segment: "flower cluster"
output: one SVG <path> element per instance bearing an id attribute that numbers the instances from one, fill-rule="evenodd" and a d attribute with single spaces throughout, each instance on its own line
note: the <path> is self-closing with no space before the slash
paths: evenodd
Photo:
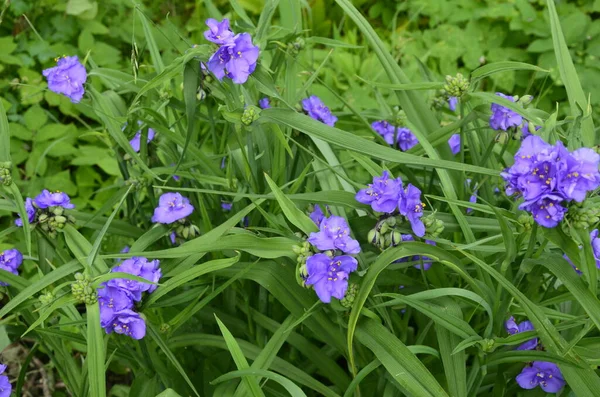
<path id="1" fill-rule="evenodd" d="M 218 50 L 209 58 L 207 65 L 208 69 L 220 80 L 226 77 L 230 78 L 235 84 L 242 84 L 246 82 L 255 69 L 260 51 L 258 47 L 253 45 L 251 36 L 247 33 L 243 33 L 235 35 L 230 28 L 230 23 L 228 19 L 223 19 L 220 23 L 214 19 L 210 18 L 205 23 L 210 29 L 203 33 L 206 39 L 220 46 Z"/>
<path id="2" fill-rule="evenodd" d="M 78 56 L 65 56 L 57 60 L 57 66 L 44 70 L 43 75 L 48 79 L 48 88 L 53 92 L 67 96 L 73 103 L 79 103 L 83 97 L 85 91 L 84 84 L 87 79 L 87 73 L 85 68 L 80 62 Z"/>
<path id="3" fill-rule="evenodd" d="M 18 275 L 17 269 L 19 268 L 23 261 L 23 257 L 21 253 L 16 249 L 10 249 L 5 251 L 0 254 L 0 269 L 7 271 L 13 274 Z M 8 286 L 8 284 L 0 281 L 0 286 Z"/>
<path id="4" fill-rule="evenodd" d="M 527 389 L 533 389 L 539 386 L 545 393 L 556 393 L 560 391 L 566 383 L 559 368 L 556 364 L 549 362 L 535 361 L 529 366 L 525 367 L 522 371 L 516 378 L 516 380 L 520 387 Z"/>
<path id="5" fill-rule="evenodd" d="M 506 107 L 493 103 L 492 102 L 491 107 L 492 114 L 489 121 L 490 123 L 490 127 L 495 130 L 501 130 L 506 131 L 510 128 L 519 126 L 523 123 L 523 119 L 521 115 L 510 109 Z M 517 99 L 515 97 L 506 95 L 499 92 L 495 94 L 512 102 L 516 102 Z"/>
<path id="6" fill-rule="evenodd" d="M 334 126 L 338 119 L 337 117 L 332 114 L 330 109 L 324 105 L 321 99 L 314 95 L 302 100 L 302 106 L 305 112 L 312 118 L 332 127 Z"/>
<path id="7" fill-rule="evenodd" d="M 135 302 L 141 301 L 143 292 L 151 293 L 156 289 L 157 285 L 129 279 L 115 278 L 101 284 L 102 288 L 98 290 L 98 300 L 100 307 L 100 315 L 101 325 L 108 334 L 114 332 L 127 335 L 135 339 L 140 339 L 144 337 L 146 332 L 146 325 L 144 320 L 138 313 L 133 310 Z M 148 261 L 145 257 L 134 257 L 124 261 L 110 271 L 127 273 L 147 280 L 156 284 L 162 276 L 159 260 Z"/>
<path id="8" fill-rule="evenodd" d="M 347 254 L 357 254 L 361 251 L 359 243 L 350 236 L 350 229 L 345 219 L 334 215 L 326 216 L 317 204 L 310 218 L 319 226 L 320 231 L 311 233 L 307 241 L 317 249 L 326 252 L 311 255 L 306 258 L 306 266 L 301 272 L 305 285 L 312 285 L 320 300 L 325 303 L 330 303 L 332 297 L 342 300 L 345 296 L 348 286 L 349 275 L 357 269 L 358 263 L 354 257 Z M 336 255 L 340 250 L 343 255 Z"/>
<path id="9" fill-rule="evenodd" d="M 361 203 L 371 205 L 374 211 L 388 213 L 390 214 L 398 210 L 400 214 L 406 218 L 410 223 L 414 234 L 419 237 L 423 237 L 425 233 L 425 225 L 421 219 L 425 205 L 421 200 L 421 191 L 416 187 L 409 183 L 405 189 L 403 185 L 401 178 L 391 179 L 388 172 L 384 171 L 381 177 L 377 177 L 373 178 L 373 183 L 368 185 L 368 188 L 360 190 L 356 195 L 356 200 Z"/>
<path id="10" fill-rule="evenodd" d="M 64 228 L 67 222 L 74 222 L 73 218 L 65 215 L 64 210 L 76 208 L 70 201 L 70 197 L 65 193 L 61 192 L 51 192 L 45 189 L 34 199 L 26 198 L 25 203 L 25 210 L 30 224 L 37 222 L 44 231 L 48 232 L 53 238 L 56 234 L 56 230 Z M 23 227 L 23 221 L 19 215 L 19 219 L 15 220 L 15 226 Z"/>
<path id="11" fill-rule="evenodd" d="M 418 144 L 418 140 L 410 130 L 410 129 L 403 127 L 397 127 L 384 120 L 372 122 L 372 128 L 379 134 L 380 134 L 389 145 L 393 145 L 397 144 L 401 151 L 406 151 Z"/>
<path id="12" fill-rule="evenodd" d="M 7 366 L 5 365 L 0 364 L 0 397 L 10 397 L 12 390 L 12 386 L 9 379 L 7 375 L 2 375 L 5 373 Z"/>
<path id="13" fill-rule="evenodd" d="M 600 187 L 600 175 L 598 168 L 600 157 L 594 150 L 587 148 L 580 148 L 570 153 L 559 140 L 554 146 L 544 142 L 539 136 L 531 135 L 524 139 L 519 150 L 515 155 L 515 163 L 501 174 L 507 183 L 506 188 L 507 195 L 515 195 L 522 196 L 524 201 L 518 208 L 532 212 L 535 221 L 542 226 L 550 228 L 557 226 L 568 210 L 561 204 L 572 201 L 583 202 L 588 192 Z"/>
<path id="14" fill-rule="evenodd" d="M 529 321 L 524 321 L 518 324 L 517 324 L 515 320 L 512 316 L 505 322 L 505 328 L 508 333 L 512 335 L 523 332 L 534 330 L 533 324 Z M 518 346 L 516 350 L 533 350 L 537 348 L 538 342 L 538 338 L 533 338 Z"/>

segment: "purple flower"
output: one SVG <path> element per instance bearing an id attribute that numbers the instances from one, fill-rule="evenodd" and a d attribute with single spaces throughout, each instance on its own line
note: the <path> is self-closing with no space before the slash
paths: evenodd
<path id="1" fill-rule="evenodd" d="M 233 205 L 232 203 L 222 201 L 221 204 L 222 209 L 225 211 L 230 211 L 232 209 Z"/>
<path id="2" fill-rule="evenodd" d="M 23 257 L 21 253 L 16 249 L 10 249 L 5 251 L 0 254 L 0 269 L 7 271 L 15 275 L 19 275 L 17 270 L 23 262 Z M 0 286 L 8 286 L 9 284 L 0 281 Z"/>
<path id="3" fill-rule="evenodd" d="M 355 254 L 359 253 L 361 249 L 358 242 L 350 237 L 350 229 L 345 219 L 341 217 L 332 215 L 331 217 L 323 219 L 319 225 L 320 231 L 311 233 L 307 241 L 320 250 L 333 250 L 338 249 L 347 254 Z"/>
<path id="4" fill-rule="evenodd" d="M 373 177 L 373 183 L 368 185 L 368 189 L 363 189 L 358 192 L 355 197 L 358 202 L 371 205 L 374 211 L 387 213 L 391 213 L 395 211 L 398 205 L 398 201 L 402 194 L 402 182 L 400 178 L 390 180 L 388 171 L 383 171 L 382 177 Z"/>
<path id="5" fill-rule="evenodd" d="M 27 197 L 25 201 L 25 208 L 27 215 L 29 223 L 34 223 L 35 219 L 36 210 L 33 204 L 34 202 L 31 198 Z M 19 214 L 19 219 L 15 219 L 15 225 L 19 227 L 23 227 L 23 222 Z"/>
<path id="6" fill-rule="evenodd" d="M 458 98 L 456 97 L 449 97 L 448 101 L 449 109 L 454 112 L 455 110 L 456 112 L 456 107 L 458 103 Z"/>
<path id="7" fill-rule="evenodd" d="M 533 389 L 539 385 L 545 393 L 557 393 L 566 383 L 559 368 L 556 364 L 549 362 L 535 361 L 529 366 L 525 367 L 522 371 L 516 378 L 516 380 L 520 387 L 527 389 Z"/>
<path id="8" fill-rule="evenodd" d="M 0 364 L 0 393 L 0 397 L 10 397 L 12 390 L 12 386 L 7 375 L 1 375 L 2 374 L 6 371 L 7 366 L 5 365 Z"/>
<path id="9" fill-rule="evenodd" d="M 112 287 L 107 285 L 107 282 L 101 284 L 102 288 L 98 289 L 98 299 L 100 310 L 100 316 L 101 326 L 107 328 L 112 323 L 116 313 L 123 310 L 132 309 L 134 304 L 131 295 L 124 289 L 117 287 Z"/>
<path id="10" fill-rule="evenodd" d="M 517 127 L 522 124 L 523 120 L 522 116 L 510 109 L 506 107 L 493 103 L 492 102 L 491 107 L 492 114 L 490 118 L 490 127 L 495 130 L 503 130 L 505 131 L 512 127 Z M 508 96 L 498 92 L 497 95 L 510 101 L 515 102 L 515 98 L 512 96 Z"/>
<path id="11" fill-rule="evenodd" d="M 425 205 L 421 200 L 421 191 L 416 187 L 409 183 L 403 195 L 398 202 L 398 207 L 401 215 L 405 216 L 409 220 L 414 234 L 419 237 L 423 237 L 425 233 L 425 226 L 420 218 L 422 217 Z"/>
<path id="12" fill-rule="evenodd" d="M 126 245 L 120 252 L 121 253 L 129 253 L 130 251 L 130 247 Z"/>
<path id="13" fill-rule="evenodd" d="M 380 134 L 389 145 L 393 145 L 395 140 L 395 127 L 388 122 L 384 120 L 379 120 L 381 121 L 376 121 L 371 124 L 372 128 L 379 134 Z"/>
<path id="14" fill-rule="evenodd" d="M 314 223 L 318 226 L 319 226 L 322 220 L 326 218 L 326 217 L 321 208 L 318 204 L 316 204 L 313 211 L 311 212 L 309 216 Z"/>
<path id="15" fill-rule="evenodd" d="M 170 233 L 169 237 L 172 244 L 175 245 L 176 243 L 176 232 L 174 231 Z"/>
<path id="16" fill-rule="evenodd" d="M 566 168 L 558 183 L 559 191 L 563 194 L 566 199 L 571 199 L 581 203 L 585 199 L 587 192 L 597 189 L 600 185 L 600 174 L 598 170 L 600 159 L 600 155 L 593 150 L 588 148 L 581 148 L 572 152 L 566 159 Z"/>
<path id="17" fill-rule="evenodd" d="M 145 321 L 141 318 L 139 314 L 131 310 L 127 309 L 119 312 L 116 312 L 112 320 L 105 329 L 108 334 L 114 332 L 118 334 L 123 334 L 137 340 L 141 339 L 145 336 L 146 330 L 146 326 Z"/>
<path id="18" fill-rule="evenodd" d="M 259 103 L 259 107 L 262 109 L 266 109 L 271 108 L 271 107 L 270 103 L 269 98 L 265 97 L 265 98 L 260 99 L 258 103 Z"/>
<path id="19" fill-rule="evenodd" d="M 317 254 L 309 257 L 306 261 L 306 267 L 308 275 L 306 282 L 307 285 L 313 285 L 316 293 L 320 300 L 325 303 L 330 303 L 332 296 L 340 300 L 344 298 L 348 285 L 348 278 L 350 273 L 354 272 L 357 268 L 358 263 L 356 259 L 348 255 L 338 256 L 331 258 L 324 254 Z"/>
<path id="20" fill-rule="evenodd" d="M 454 134 L 449 138 L 448 142 L 448 146 L 449 145 L 454 156 L 460 152 L 461 140 L 460 134 Z"/>
<path id="21" fill-rule="evenodd" d="M 178 193 L 164 193 L 159 199 L 159 204 L 157 208 L 155 208 L 154 214 L 151 220 L 155 223 L 169 224 L 189 216 L 194 211 L 194 207 L 190 204 L 190 200 Z"/>
<path id="22" fill-rule="evenodd" d="M 111 272 L 121 272 L 126 273 L 143 278 L 151 282 L 156 283 L 160 280 L 162 274 L 159 260 L 154 260 L 150 261 L 143 257 L 134 257 L 124 261 L 119 265 L 112 269 Z M 152 293 L 157 288 L 157 284 L 151 284 L 129 279 L 116 278 L 108 281 L 105 285 L 115 288 L 119 288 L 124 291 L 135 301 L 140 301 L 142 292 Z"/>
<path id="23" fill-rule="evenodd" d="M 74 204 L 70 203 L 70 197 L 66 193 L 60 192 L 50 193 L 48 190 L 44 189 L 33 201 L 36 206 L 41 209 L 45 209 L 51 207 L 61 207 L 65 209 L 71 209 L 75 208 Z"/>
<path id="24" fill-rule="evenodd" d="M 337 121 L 337 117 L 332 114 L 329 108 L 325 106 L 321 99 L 314 95 L 302 100 L 302 105 L 305 112 L 312 118 L 332 127 L 334 126 Z"/>
<path id="25" fill-rule="evenodd" d="M 131 146 L 135 152 L 139 152 L 140 151 L 141 143 L 141 131 L 140 129 L 130 141 Z M 147 143 L 151 142 L 154 138 L 155 136 L 155 132 L 152 128 L 148 128 L 147 139 Z M 140 121 L 138 121 L 138 125 L 140 125 L 143 123 Z"/>
<path id="26" fill-rule="evenodd" d="M 596 265 L 597 268 L 600 269 L 600 238 L 598 237 L 599 233 L 599 229 L 595 229 L 590 232 L 590 242 Z M 577 268 L 570 258 L 565 254 L 563 254 L 563 258 L 571 265 L 578 275 L 582 274 L 581 270 Z M 578 248 L 583 249 L 582 245 Z"/>
<path id="27" fill-rule="evenodd" d="M 78 56 L 66 56 L 57 60 L 57 66 L 44 70 L 43 75 L 48 79 L 48 88 L 53 92 L 67 96 L 73 103 L 80 103 L 85 91 L 83 86 L 87 79 L 87 73 L 85 68 L 79 61 Z"/>
<path id="28" fill-rule="evenodd" d="M 560 205 L 561 199 L 560 197 L 550 195 L 543 198 L 533 204 L 526 206 L 521 205 L 519 208 L 528 210 L 532 212 L 534 220 L 543 227 L 550 228 L 557 226 L 563 218 L 565 213 L 567 212 L 567 208 Z"/>
<path id="29" fill-rule="evenodd" d="M 469 199 L 469 202 L 474 203 L 476 203 L 478 195 L 477 194 L 477 189 L 474 189 Z M 466 181 L 465 181 L 468 188 L 470 188 L 471 183 L 471 179 L 466 179 Z M 466 211 L 467 214 L 469 214 L 474 210 L 471 208 L 467 208 Z"/>
<path id="30" fill-rule="evenodd" d="M 221 46 L 210 58 L 207 65 L 209 70 L 221 81 L 224 77 L 230 77 L 235 84 L 242 84 L 246 82 L 250 74 L 255 70 L 258 57 L 260 52 L 258 47 L 253 45 L 251 37 L 248 33 L 243 33 L 235 36 L 233 40 Z"/>
<path id="31" fill-rule="evenodd" d="M 406 151 L 418 144 L 418 140 L 412 132 L 407 128 L 401 127 L 397 129 L 397 140 L 399 148 L 403 151 Z"/>
<path id="32" fill-rule="evenodd" d="M 523 332 L 534 330 L 533 324 L 529 321 L 524 321 L 518 324 L 515 321 L 514 317 L 511 316 L 506 322 L 505 325 L 506 331 L 511 335 Z M 516 350 L 533 350 L 537 348 L 538 342 L 538 338 L 533 338 L 518 346 Z"/>
<path id="33" fill-rule="evenodd" d="M 231 42 L 233 39 L 234 35 L 230 27 L 230 22 L 226 17 L 220 22 L 212 18 L 208 18 L 205 23 L 209 28 L 209 30 L 205 31 L 204 35 L 207 40 L 217 44 L 225 44 Z"/>

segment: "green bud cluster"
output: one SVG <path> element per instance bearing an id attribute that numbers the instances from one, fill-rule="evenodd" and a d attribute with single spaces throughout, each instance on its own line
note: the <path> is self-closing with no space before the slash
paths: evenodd
<path id="1" fill-rule="evenodd" d="M 244 111 L 241 117 L 241 121 L 243 125 L 249 126 L 250 125 L 259 118 L 260 114 L 260 109 L 254 106 L 248 106 Z"/>
<path id="2" fill-rule="evenodd" d="M 312 252 L 310 243 L 305 240 L 302 244 L 296 245 L 292 247 L 293 252 L 297 255 L 296 275 L 297 283 L 303 287 L 307 287 L 305 284 L 305 279 L 309 276 L 306 267 L 306 261 L 308 257 L 312 256 L 313 252 Z"/>
<path id="3" fill-rule="evenodd" d="M 346 293 L 344 297 L 340 302 L 341 306 L 348 309 L 352 307 L 357 293 L 358 291 L 359 285 L 356 283 L 351 283 L 348 287 Z"/>
<path id="4" fill-rule="evenodd" d="M 55 298 L 54 294 L 52 292 L 48 291 L 48 292 L 41 294 L 38 299 L 42 305 L 49 305 L 54 302 Z"/>
<path id="5" fill-rule="evenodd" d="M 10 186 L 12 183 L 12 174 L 11 176 L 12 163 L 10 162 L 0 162 L 0 183 L 6 186 Z"/>
<path id="6" fill-rule="evenodd" d="M 435 97 L 434 96 L 431 102 L 431 106 L 435 109 L 442 109 L 447 106 L 448 102 L 448 98 L 443 90 L 440 90 Z"/>
<path id="7" fill-rule="evenodd" d="M 171 328 L 170 324 L 166 323 L 161 323 L 159 331 L 164 334 L 165 334 L 169 332 Z"/>
<path id="8" fill-rule="evenodd" d="M 182 238 L 186 240 L 191 239 L 192 239 L 199 236 L 200 232 L 199 228 L 195 225 L 191 224 L 187 224 L 183 223 L 183 224 L 178 225 L 175 231 L 177 236 Z M 185 219 L 179 220 L 185 222 Z"/>
<path id="9" fill-rule="evenodd" d="M 395 229 L 396 225 L 400 223 L 398 218 L 392 216 L 381 220 L 377 223 L 374 229 L 370 230 L 367 236 L 368 241 L 382 250 L 392 246 L 397 246 L 401 241 L 401 233 Z"/>
<path id="10" fill-rule="evenodd" d="M 493 339 L 484 339 L 479 341 L 479 344 L 483 352 L 490 353 L 494 351 L 495 349 L 495 340 Z"/>
<path id="11" fill-rule="evenodd" d="M 298 55 L 301 49 L 305 48 L 305 41 L 302 37 L 298 37 L 293 43 L 288 43 L 287 46 L 288 49 L 291 55 Z"/>
<path id="12" fill-rule="evenodd" d="M 38 222 L 40 226 L 43 231 L 47 232 L 50 237 L 55 238 L 58 230 L 63 229 L 67 223 L 75 223 L 75 219 L 73 216 L 65 214 L 65 208 L 58 206 L 54 207 L 50 207 L 47 212 L 42 213 L 38 217 Z"/>
<path id="13" fill-rule="evenodd" d="M 97 294 L 95 290 L 92 285 L 92 281 L 88 274 L 76 273 L 75 276 L 75 282 L 71 284 L 71 290 L 73 295 L 75 299 L 81 303 L 88 305 L 94 304 L 97 300 Z"/>
<path id="14" fill-rule="evenodd" d="M 468 79 L 464 77 L 460 72 L 455 76 L 446 76 L 446 83 L 443 88 L 443 89 L 447 97 L 455 97 L 459 98 L 463 96 L 469 89 L 469 83 Z"/>
<path id="15" fill-rule="evenodd" d="M 129 186 L 133 185 L 135 190 L 138 191 L 142 190 L 142 189 L 148 185 L 148 182 L 146 178 L 142 177 L 133 177 L 124 182 L 128 186 Z"/>
<path id="16" fill-rule="evenodd" d="M 518 217 L 518 221 L 517 230 L 521 233 L 523 233 L 531 230 L 534 224 L 534 220 L 533 217 L 527 214 L 522 214 Z"/>
<path id="17" fill-rule="evenodd" d="M 445 226 L 443 221 L 436 218 L 434 213 L 422 218 L 422 220 L 426 228 L 426 233 L 434 237 L 439 237 L 445 229 Z"/>
<path id="18" fill-rule="evenodd" d="M 567 215 L 570 224 L 577 229 L 589 229 L 600 221 L 600 203 L 594 203 L 587 199 L 584 203 L 577 203 L 569 208 Z"/>

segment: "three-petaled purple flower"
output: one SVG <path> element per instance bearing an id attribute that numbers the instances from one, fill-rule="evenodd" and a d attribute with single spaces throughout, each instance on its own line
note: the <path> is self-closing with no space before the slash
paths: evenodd
<path id="1" fill-rule="evenodd" d="M 208 18 L 205 23 L 209 28 L 209 30 L 204 32 L 204 35 L 207 40 L 220 45 L 228 43 L 232 41 L 234 37 L 234 33 L 230 28 L 230 21 L 225 18 L 220 22 L 212 18 Z"/>
<path id="2" fill-rule="evenodd" d="M 453 154 L 454 155 L 458 154 L 460 152 L 461 142 L 461 138 L 460 134 L 454 134 L 449 138 L 448 143 Z"/>
<path id="3" fill-rule="evenodd" d="M 60 192 L 56 192 L 52 193 L 45 189 L 33 200 L 33 202 L 37 208 L 44 209 L 52 207 L 61 207 L 65 209 L 72 209 L 76 206 L 70 202 L 70 197 L 66 193 Z M 29 210 L 28 213 L 29 216 Z"/>
<path id="4" fill-rule="evenodd" d="M 409 128 L 401 127 L 397 127 L 384 120 L 376 121 L 371 124 L 372 128 L 379 134 L 380 134 L 389 145 L 394 145 L 396 142 L 401 151 L 406 151 L 418 144 L 418 140 Z"/>
<path id="5" fill-rule="evenodd" d="M 55 93 L 66 95 L 74 104 L 80 102 L 84 94 L 84 84 L 87 79 L 87 73 L 85 68 L 80 62 L 78 56 L 66 56 L 57 60 L 57 66 L 44 70 L 43 75 L 48 79 L 48 88 Z"/>
<path id="6" fill-rule="evenodd" d="M 258 102 L 260 108 L 262 109 L 266 109 L 271 108 L 270 102 L 269 98 L 266 97 L 261 99 Z"/>
<path id="7" fill-rule="evenodd" d="M 421 200 L 421 190 L 411 184 L 408 184 L 404 193 L 398 202 L 398 207 L 400 214 L 406 217 L 409 221 L 413 232 L 416 236 L 421 237 L 425 236 L 425 226 L 421 219 L 425 205 Z"/>
<path id="8" fill-rule="evenodd" d="M 533 324 L 529 321 L 524 321 L 518 324 L 517 324 L 515 320 L 512 316 L 506 321 L 505 325 L 506 331 L 511 335 L 523 332 L 534 330 Z M 538 342 L 538 338 L 533 338 L 529 340 L 518 346 L 516 350 L 533 350 L 537 348 Z"/>
<path id="9" fill-rule="evenodd" d="M 162 276 L 159 260 L 148 261 L 148 259 L 143 257 L 133 257 L 124 261 L 119 265 L 112 269 L 111 272 L 121 272 L 130 274 L 147 280 L 153 283 L 157 283 Z M 110 279 L 106 284 L 108 287 L 119 288 L 132 298 L 135 301 L 140 301 L 142 292 L 152 293 L 157 287 L 157 285 L 129 279 L 122 278 Z"/>
<path id="10" fill-rule="evenodd" d="M 321 99 L 314 95 L 302 100 L 302 106 L 305 112 L 312 118 L 332 127 L 334 126 L 338 119 L 337 117 L 332 114 L 330 109 L 326 106 L 324 104 Z"/>
<path id="11" fill-rule="evenodd" d="M 516 378 L 516 380 L 520 387 L 527 389 L 533 389 L 539 386 L 547 393 L 557 393 L 566 383 L 560 370 L 556 364 L 549 362 L 535 361 L 529 366 L 525 367 L 522 371 Z"/>
<path id="12" fill-rule="evenodd" d="M 164 193 L 159 199 L 159 206 L 154 210 L 154 214 L 151 220 L 155 223 L 169 224 L 189 216 L 194 211 L 194 207 L 190 204 L 190 200 L 178 193 Z"/>
<path id="13" fill-rule="evenodd" d="M 320 300 L 325 303 L 330 303 L 332 296 L 340 300 L 344 298 L 348 285 L 348 278 L 350 273 L 354 272 L 357 268 L 358 263 L 356 259 L 347 255 L 337 256 L 332 258 L 324 254 L 315 254 L 306 259 L 306 268 L 308 276 L 305 281 L 307 285 L 313 285 L 316 293 Z"/>
<path id="14" fill-rule="evenodd" d="M 317 203 L 314 207 L 313 211 L 309 214 L 309 216 L 314 223 L 318 226 L 319 226 L 322 220 L 326 218 L 326 216 L 323 212 L 321 208 Z"/>
<path id="15" fill-rule="evenodd" d="M 449 97 L 448 100 L 448 105 L 450 110 L 454 112 L 455 111 L 458 103 L 458 98 L 456 97 Z"/>
<path id="16" fill-rule="evenodd" d="M 9 376 L 3 375 L 5 372 L 7 367 L 8 366 L 0 364 L 0 397 L 10 397 L 12 390 L 12 386 L 8 377 Z"/>
<path id="17" fill-rule="evenodd" d="M 501 105 L 496 104 L 492 102 L 491 107 L 492 114 L 490 118 L 490 127 L 495 130 L 503 130 L 505 131 L 512 127 L 518 127 L 523 123 L 523 119 L 521 115 L 510 109 Z M 506 99 L 512 102 L 515 102 L 515 98 L 498 92 L 496 95 Z"/>
<path id="18" fill-rule="evenodd" d="M 36 209 L 33 204 L 34 204 L 34 200 L 28 197 L 27 197 L 24 204 L 25 204 L 25 208 L 28 219 L 28 222 L 31 223 L 35 221 Z M 15 225 L 19 227 L 23 227 L 23 221 L 19 214 L 19 219 L 15 219 Z"/>
<path id="19" fill-rule="evenodd" d="M 600 157 L 595 151 L 587 148 L 580 148 L 570 153 L 559 140 L 554 146 L 546 143 L 539 136 L 531 135 L 523 140 L 520 149 L 515 155 L 515 163 L 500 174 L 507 183 L 506 188 L 507 195 L 523 196 L 524 201 L 518 208 L 532 212 L 537 223 L 545 227 L 555 227 L 563 218 L 567 210 L 561 203 L 572 201 L 583 202 L 588 192 L 600 188 L 600 173 L 598 169 Z"/>
<path id="20" fill-rule="evenodd" d="M 135 152 L 139 152 L 141 147 L 141 140 L 142 134 L 140 129 L 130 141 L 131 146 Z M 155 132 L 152 128 L 148 128 L 147 137 L 147 143 L 149 143 L 153 140 L 155 136 Z M 138 126 L 141 126 L 142 122 L 138 120 Z"/>
<path id="21" fill-rule="evenodd" d="M 0 269 L 7 271 L 15 275 L 19 275 L 17 270 L 23 262 L 23 255 L 16 249 L 8 249 L 0 254 Z M 0 281 L 0 286 L 8 286 L 8 284 Z"/>
<path id="22" fill-rule="evenodd" d="M 114 332 L 118 334 L 123 334 L 137 340 L 141 339 L 145 336 L 146 330 L 146 326 L 145 321 L 141 318 L 139 314 L 129 309 L 125 309 L 114 314 L 114 316 L 110 322 L 105 328 L 106 333 L 110 334 L 110 333 Z"/>
<path id="23" fill-rule="evenodd" d="M 98 289 L 98 299 L 100 310 L 100 319 L 102 327 L 109 327 L 116 313 L 125 310 L 133 308 L 134 304 L 132 297 L 124 288 L 109 286 L 107 283 L 103 283 L 103 288 Z"/>
<path id="24" fill-rule="evenodd" d="M 229 41 L 223 44 L 209 59 L 207 65 L 208 68 L 220 81 L 225 77 L 231 78 L 234 83 L 239 84 L 243 84 L 248 80 L 249 76 L 255 70 L 259 54 L 259 48 L 253 45 L 250 34 L 246 33 L 242 33 L 235 36 Z"/>
<path id="25" fill-rule="evenodd" d="M 331 217 L 323 219 L 319 225 L 320 231 L 311 233 L 307 241 L 318 249 L 321 250 L 333 250 L 338 249 L 347 254 L 356 254 L 361 251 L 359 243 L 350 236 L 350 229 L 345 219 L 341 217 L 333 215 Z"/>
<path id="26" fill-rule="evenodd" d="M 368 189 L 363 189 L 358 192 L 355 197 L 358 202 L 371 205 L 374 211 L 386 213 L 391 213 L 395 211 L 398 205 L 398 201 L 402 195 L 403 190 L 402 181 L 400 178 L 390 179 L 388 171 L 383 171 L 382 177 L 373 177 L 373 183 L 368 185 Z"/>

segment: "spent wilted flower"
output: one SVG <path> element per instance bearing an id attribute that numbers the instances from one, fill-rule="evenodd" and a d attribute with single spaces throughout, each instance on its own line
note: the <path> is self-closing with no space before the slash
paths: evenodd
<path id="1" fill-rule="evenodd" d="M 314 95 L 302 100 L 302 106 L 305 112 L 312 118 L 332 127 L 334 126 L 338 119 L 337 117 L 332 114 L 330 109 L 326 106 L 324 104 L 321 99 Z"/>
<path id="2" fill-rule="evenodd" d="M 212 18 L 208 18 L 205 23 L 210 29 L 206 31 L 205 30 L 204 35 L 207 40 L 220 45 L 228 43 L 233 40 L 234 34 L 230 28 L 230 23 L 229 19 L 225 18 L 220 22 Z"/>
<path id="3" fill-rule="evenodd" d="M 207 64 L 208 69 L 220 80 L 226 77 L 231 78 L 234 83 L 238 84 L 242 84 L 246 82 L 250 74 L 254 72 L 260 51 L 258 47 L 253 45 L 251 36 L 247 33 L 242 33 L 237 35 L 230 41 L 222 45 L 210 58 Z"/>
<path id="4" fill-rule="evenodd" d="M 400 214 L 406 217 L 410 223 L 414 234 L 419 237 L 423 237 L 425 234 L 425 226 L 422 220 L 420 219 L 423 215 L 423 210 L 425 205 L 421 200 L 421 190 L 411 184 L 408 184 L 402 196 L 398 202 L 398 207 Z"/>
<path id="5" fill-rule="evenodd" d="M 350 273 L 354 272 L 357 268 L 358 263 L 356 259 L 348 255 L 338 256 L 332 258 L 324 254 L 316 254 L 307 258 L 306 263 L 306 268 L 308 275 L 305 281 L 306 285 L 313 285 L 316 293 L 320 300 L 325 303 L 330 303 L 332 296 L 340 300 L 344 298 L 348 285 L 348 278 Z"/>
<path id="6" fill-rule="evenodd" d="M 105 328 L 106 332 L 109 334 L 113 332 L 126 335 L 137 340 L 141 339 L 145 336 L 146 330 L 146 325 L 144 319 L 141 318 L 139 314 L 129 309 L 126 309 L 121 311 L 116 312 L 112 320 Z"/>
<path id="7" fill-rule="evenodd" d="M 153 217 L 152 218 L 152 222 L 156 223 L 169 224 L 184 218 L 190 215 L 194 211 L 194 207 L 190 204 L 190 200 L 178 193 L 164 193 L 159 199 L 159 205 L 155 208 Z"/>
<path id="8" fill-rule="evenodd" d="M 147 280 L 155 284 L 122 278 L 110 279 L 106 284 L 108 287 L 119 288 L 125 292 L 135 301 L 140 301 L 142 292 L 152 293 L 157 287 L 156 283 L 161 279 L 162 273 L 159 260 L 154 260 L 150 261 L 146 258 L 142 257 L 133 257 L 126 260 L 111 270 L 111 272 L 121 272 L 130 274 Z"/>
<path id="9" fill-rule="evenodd" d="M 496 104 L 492 102 L 491 107 L 492 114 L 490 118 L 490 127 L 495 130 L 502 130 L 506 131 L 512 127 L 517 127 L 521 125 L 523 121 L 522 116 L 510 109 L 501 105 Z M 515 97 L 506 95 L 502 93 L 497 92 L 496 95 L 506 99 L 512 102 L 515 102 Z"/>
<path id="10" fill-rule="evenodd" d="M 508 333 L 512 335 L 522 332 L 530 331 L 534 330 L 533 324 L 529 321 L 524 321 L 518 324 L 516 322 L 512 315 L 505 323 L 505 328 Z M 516 350 L 533 350 L 537 348 L 538 342 L 538 338 L 533 338 L 529 340 L 518 346 Z"/>
<path id="11" fill-rule="evenodd" d="M 345 218 L 333 215 L 331 217 L 323 219 L 319 225 L 320 231 L 311 233 L 307 241 L 320 250 L 333 250 L 338 249 L 347 254 L 356 254 L 361 251 L 359 243 L 350 236 L 350 230 Z"/>
<path id="12" fill-rule="evenodd" d="M 15 275 L 19 275 L 17 270 L 23 262 L 23 255 L 16 249 L 8 249 L 0 254 L 0 269 L 7 271 Z M 0 281 L 0 286 L 6 286 L 9 284 Z"/>
<path id="13" fill-rule="evenodd" d="M 140 129 L 130 141 L 131 146 L 135 152 L 139 152 L 140 150 L 141 144 L 141 140 L 142 134 Z M 149 143 L 153 140 L 155 136 L 155 132 L 152 128 L 148 128 L 147 137 L 147 143 Z M 141 126 L 142 122 L 138 120 L 138 126 Z"/>
<path id="14" fill-rule="evenodd" d="M 48 88 L 55 93 L 66 95 L 74 104 L 80 102 L 84 94 L 84 84 L 87 79 L 87 73 L 85 68 L 80 62 L 78 56 L 66 56 L 61 58 L 57 59 L 57 66 L 44 70 L 43 75 L 48 79 Z"/>
<path id="15" fill-rule="evenodd" d="M 358 202 L 371 205 L 374 211 L 386 213 L 391 213 L 395 211 L 398 205 L 398 201 L 401 196 L 403 191 L 402 180 L 399 178 L 391 179 L 388 171 L 383 171 L 382 177 L 374 177 L 372 183 L 368 185 L 368 189 L 362 189 L 357 193 L 355 197 Z"/>
<path id="16" fill-rule="evenodd" d="M 266 109 L 271 108 L 270 102 L 269 98 L 265 97 L 265 98 L 260 99 L 258 103 L 259 103 L 259 107 L 262 109 Z"/>
<path id="17" fill-rule="evenodd" d="M 557 393 L 566 383 L 560 370 L 556 364 L 549 362 L 535 361 L 529 366 L 525 367 L 522 371 L 516 378 L 516 380 L 520 387 L 527 389 L 533 389 L 540 386 L 543 391 L 547 393 Z"/>
<path id="18" fill-rule="evenodd" d="M 454 134 L 449 138 L 448 142 L 448 146 L 449 144 L 451 150 L 454 155 L 458 154 L 460 152 L 461 142 L 461 138 L 460 134 Z"/>
<path id="19" fill-rule="evenodd" d="M 36 209 L 33 204 L 34 204 L 34 200 L 28 197 L 27 197 L 25 201 L 25 208 L 29 223 L 31 223 L 35 221 Z M 19 227 L 23 227 L 23 222 L 19 214 L 19 219 L 15 219 L 15 225 Z"/>

